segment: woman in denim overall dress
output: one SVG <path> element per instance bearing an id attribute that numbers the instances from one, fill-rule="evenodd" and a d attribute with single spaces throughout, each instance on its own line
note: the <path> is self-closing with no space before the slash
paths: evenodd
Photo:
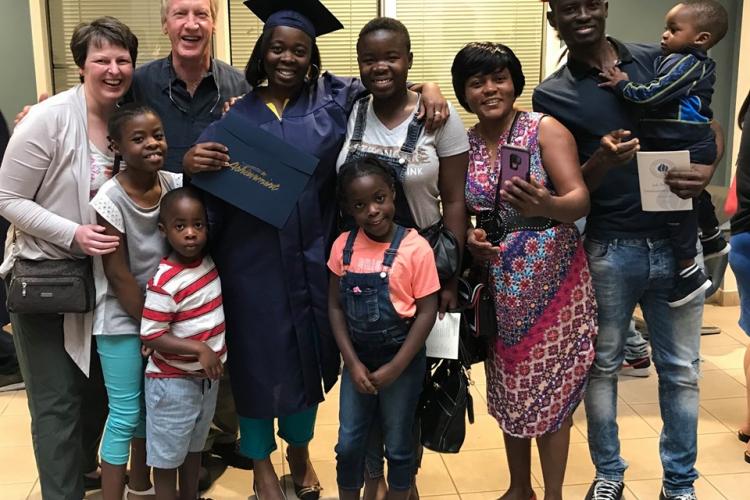
<path id="1" fill-rule="evenodd" d="M 340 388 L 339 437 L 336 447 L 339 496 L 342 500 L 357 499 L 363 485 L 365 452 L 371 425 L 379 425 L 382 429 L 388 463 L 389 499 L 406 499 L 411 489 L 415 466 L 414 418 L 426 369 L 424 343 L 437 315 L 437 296 L 440 286 L 431 246 L 417 232 L 395 224 L 394 182 L 387 166 L 373 158 L 365 158 L 343 165 L 339 177 L 339 197 L 341 205 L 358 225 L 355 229 L 340 236 L 333 245 L 328 265 L 332 273 L 329 291 L 329 313 L 334 336 L 343 356 L 345 367 Z"/>

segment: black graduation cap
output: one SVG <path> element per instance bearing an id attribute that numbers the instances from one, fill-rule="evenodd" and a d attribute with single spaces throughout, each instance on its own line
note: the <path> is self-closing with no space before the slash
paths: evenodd
<path id="1" fill-rule="evenodd" d="M 244 5 L 266 24 L 265 29 L 280 26 L 289 26 L 302 30 L 313 38 L 342 29 L 344 25 L 318 0 L 245 0 Z"/>

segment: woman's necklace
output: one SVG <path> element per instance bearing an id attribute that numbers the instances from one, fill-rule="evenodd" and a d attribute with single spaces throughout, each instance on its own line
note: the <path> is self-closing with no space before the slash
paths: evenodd
<path id="1" fill-rule="evenodd" d="M 510 128 L 512 125 L 518 112 L 514 109 L 512 113 L 509 117 L 501 119 L 499 125 L 496 126 L 491 124 L 487 125 L 483 124 L 480 120 L 478 130 L 479 134 L 488 146 L 491 145 L 495 147 L 505 133 L 510 133 Z"/>

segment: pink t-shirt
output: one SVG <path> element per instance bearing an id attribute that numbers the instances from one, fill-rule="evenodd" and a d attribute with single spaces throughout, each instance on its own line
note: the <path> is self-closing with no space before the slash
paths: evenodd
<path id="1" fill-rule="evenodd" d="M 402 241 L 389 276 L 389 285 L 390 297 L 396 311 L 402 318 L 412 318 L 416 312 L 416 300 L 427 296 L 439 290 L 440 285 L 433 253 L 429 243 L 414 230 L 408 230 Z M 359 231 L 354 243 L 352 260 L 348 270 L 357 273 L 367 273 L 380 272 L 385 251 L 389 248 L 390 242 L 382 243 L 370 239 L 363 231 Z M 343 252 L 349 232 L 345 232 L 338 237 L 333 245 L 328 263 L 329 270 L 338 276 L 343 276 Z"/>

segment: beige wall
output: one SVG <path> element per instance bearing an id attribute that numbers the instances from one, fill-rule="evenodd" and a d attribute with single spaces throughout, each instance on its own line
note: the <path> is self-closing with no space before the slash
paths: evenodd
<path id="1" fill-rule="evenodd" d="M 36 86 L 36 94 L 37 96 L 43 93 L 52 94 L 51 54 L 49 43 L 49 32 L 47 22 L 47 13 L 46 2 L 43 0 L 28 0 L 29 4 L 29 10 L 31 21 L 31 34 L 33 49 Z"/>
<path id="2" fill-rule="evenodd" d="M 0 60 L 3 70 L 0 74 L 0 108 L 7 123 L 12 128 L 13 117 L 20 111 L 23 105 L 35 99 L 34 87 L 35 77 L 34 70 L 35 66 L 31 45 L 31 37 L 29 33 L 30 23 L 30 15 L 28 6 L 24 1 L 14 0 L 0 0 L 0 32 L 2 39 L 0 46 Z"/>

